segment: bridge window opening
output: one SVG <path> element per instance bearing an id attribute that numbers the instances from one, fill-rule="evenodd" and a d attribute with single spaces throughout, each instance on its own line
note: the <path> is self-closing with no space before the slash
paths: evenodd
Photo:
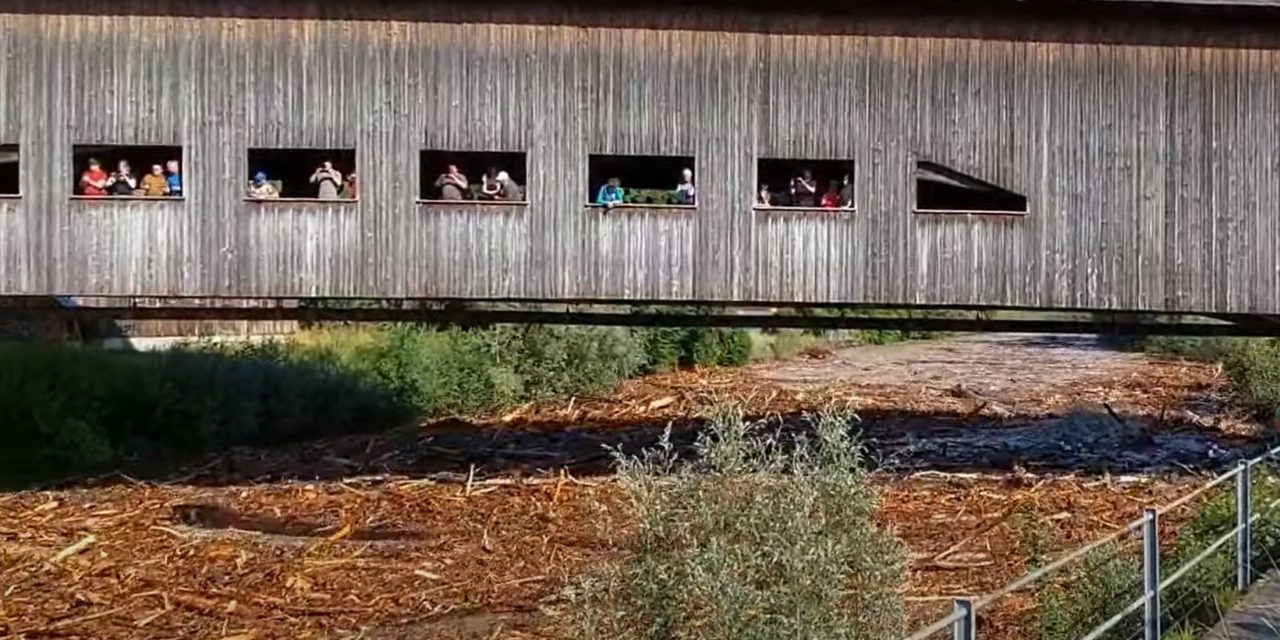
<path id="1" fill-rule="evenodd" d="M 526 202 L 527 154 L 520 152 L 472 152 L 437 150 L 425 150 L 420 152 L 420 177 L 419 200 L 425 202 L 448 202 L 462 200 L 485 202 Z"/>
<path id="2" fill-rule="evenodd" d="M 174 146 L 128 145 L 75 145 L 73 149 L 72 193 L 76 196 L 92 198 L 103 197 L 180 198 L 184 196 L 183 148 Z"/>
<path id="3" fill-rule="evenodd" d="M 592 205 L 609 207 L 623 205 L 692 207 L 697 205 L 696 172 L 694 157 L 684 156 L 590 155 L 589 161 L 587 202 Z"/>
<path id="4" fill-rule="evenodd" d="M 854 183 L 854 163 L 850 161 L 833 160 L 777 159 L 759 159 L 757 163 L 757 190 L 755 196 L 755 207 L 760 208 L 844 209 L 849 210 L 856 208 L 856 197 Z"/>
<path id="5" fill-rule="evenodd" d="M 1027 198 L 1023 195 L 935 163 L 919 160 L 916 169 L 916 211 L 928 213 L 969 213 L 982 212 L 1016 214 L 1027 213 Z"/>
<path id="6" fill-rule="evenodd" d="M 0 196 L 16 196 L 20 194 L 20 155 L 19 146 L 15 144 L 0 144 Z"/>
<path id="7" fill-rule="evenodd" d="M 357 200 L 359 192 L 355 149 L 302 149 L 256 148 L 248 150 L 247 181 L 244 194 L 248 200 L 269 200 L 283 198 L 299 200 Z"/>

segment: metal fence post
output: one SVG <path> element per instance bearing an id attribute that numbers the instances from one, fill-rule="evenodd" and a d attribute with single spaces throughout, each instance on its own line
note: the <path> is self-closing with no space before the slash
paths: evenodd
<path id="1" fill-rule="evenodd" d="M 1237 570 L 1237 591 L 1247 591 L 1251 583 L 1251 532 L 1250 528 L 1251 512 L 1251 468 L 1248 460 L 1242 460 L 1239 465 L 1236 476 L 1236 519 L 1237 525 L 1236 548 Z"/>
<path id="2" fill-rule="evenodd" d="M 1158 513 L 1156 509 L 1146 509 L 1144 513 L 1143 534 L 1144 614 L 1144 640 L 1161 640 L 1160 620 L 1160 580 L 1158 526 Z"/>
<path id="3" fill-rule="evenodd" d="M 954 611 L 963 615 L 953 623 L 953 640 L 976 640 L 976 621 L 974 613 L 972 601 L 968 599 L 954 599 Z"/>

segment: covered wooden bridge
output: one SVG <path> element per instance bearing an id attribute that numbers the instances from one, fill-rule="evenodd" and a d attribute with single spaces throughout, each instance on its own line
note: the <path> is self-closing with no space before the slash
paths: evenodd
<path id="1" fill-rule="evenodd" d="M 694 3 L 492 2 L 260 0 L 129 0 L 92 6 L 69 0 L 0 0 L 0 268 L 0 296 L 112 299 L 360 299 L 966 307 L 1210 313 L 1231 316 L 1280 314 L 1280 1 L 940 0 Z M 129 158 L 139 174 L 160 161 L 181 160 L 181 197 L 84 197 L 80 178 L 90 154 L 109 164 Z M 471 180 L 498 162 L 521 182 L 518 200 L 441 200 L 432 183 L 448 163 L 471 167 Z M 660 195 L 675 189 L 683 167 L 695 172 L 696 204 L 675 206 L 655 197 L 606 208 L 590 204 L 607 176 Z M 322 159 L 360 180 L 342 199 L 315 199 L 304 179 Z M 827 208 L 788 197 L 803 170 L 813 170 L 820 194 L 832 179 L 851 201 Z M 249 178 L 267 165 L 287 182 L 282 199 L 246 198 Z M 786 200 L 763 206 L 760 193 L 772 189 Z"/>

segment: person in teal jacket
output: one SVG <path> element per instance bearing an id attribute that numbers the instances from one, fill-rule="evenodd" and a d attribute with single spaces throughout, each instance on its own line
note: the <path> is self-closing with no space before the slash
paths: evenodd
<path id="1" fill-rule="evenodd" d="M 599 190 L 596 200 L 596 204 L 603 205 L 607 207 L 611 207 L 623 203 L 624 197 L 624 191 L 621 187 L 619 178 L 611 177 Z"/>

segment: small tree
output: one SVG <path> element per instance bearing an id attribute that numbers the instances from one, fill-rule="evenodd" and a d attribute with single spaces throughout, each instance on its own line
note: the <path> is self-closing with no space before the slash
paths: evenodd
<path id="1" fill-rule="evenodd" d="M 698 456 L 692 461 L 679 460 L 667 433 L 659 447 L 636 457 L 619 456 L 619 475 L 636 517 L 637 529 L 630 554 L 582 583 L 576 591 L 572 609 L 578 632 L 585 638 L 723 640 L 879 640 L 898 636 L 903 628 L 903 604 L 899 591 L 904 579 L 905 554 L 899 541 L 873 524 L 876 496 L 866 480 L 860 446 L 849 432 L 846 416 L 826 415 L 810 420 L 805 430 L 793 435 L 745 421 L 738 409 L 721 410 L 695 445 Z"/>

